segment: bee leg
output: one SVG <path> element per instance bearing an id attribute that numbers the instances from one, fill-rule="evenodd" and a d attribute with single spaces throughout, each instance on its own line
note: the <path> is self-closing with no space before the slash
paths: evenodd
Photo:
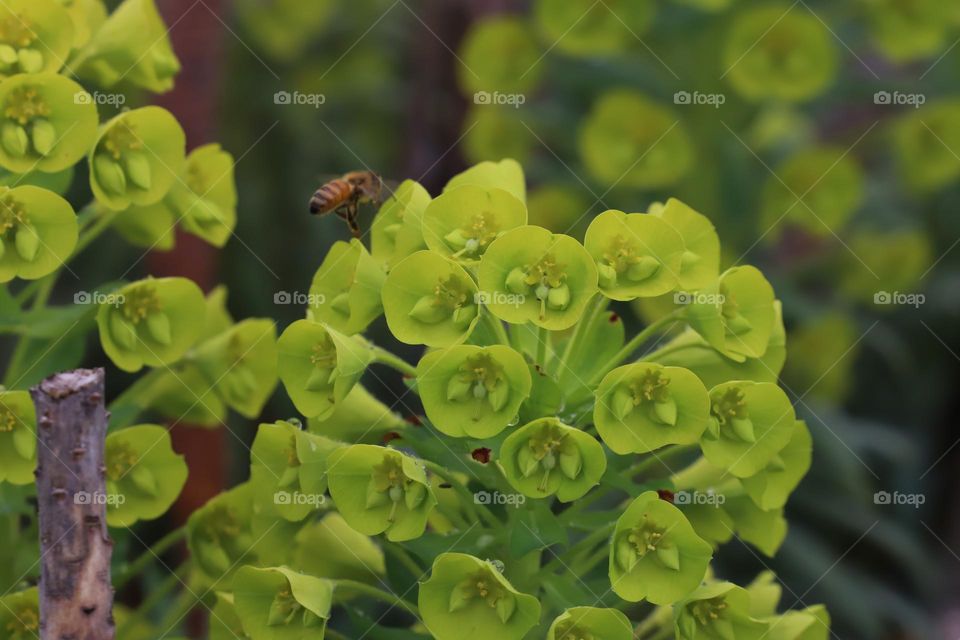
<path id="1" fill-rule="evenodd" d="M 356 203 L 351 203 L 344 211 L 344 218 L 353 236 L 354 237 L 359 239 L 362 235 L 360 227 L 358 223 L 358 215 L 359 209 Z"/>

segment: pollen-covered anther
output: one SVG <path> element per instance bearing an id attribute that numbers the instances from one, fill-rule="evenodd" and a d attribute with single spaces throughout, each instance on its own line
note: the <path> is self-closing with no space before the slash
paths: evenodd
<path id="1" fill-rule="evenodd" d="M 719 434 L 748 443 L 756 442 L 756 436 L 754 426 L 749 416 L 744 393 L 741 389 L 735 387 L 727 390 L 722 396 L 713 400 L 711 407 L 711 414 L 716 423 Z"/>
<path id="2" fill-rule="evenodd" d="M 488 212 L 482 212 L 475 215 L 466 226 L 455 229 L 444 236 L 445 242 L 455 251 L 451 257 L 456 258 L 465 257 L 472 258 L 477 258 L 485 251 L 487 246 L 496 238 L 499 232 L 499 228 L 494 219 L 493 215 Z"/>
<path id="3" fill-rule="evenodd" d="M 677 406 L 668 389 L 671 380 L 660 371 L 655 369 L 649 369 L 640 376 L 618 388 L 613 395 L 611 408 L 619 420 L 623 419 L 637 408 L 643 406 L 647 408 L 651 420 L 669 426 L 674 426 L 677 422 Z"/>
<path id="4" fill-rule="evenodd" d="M 51 152 L 57 140 L 57 131 L 49 119 L 51 109 L 36 88 L 26 86 L 13 89 L 4 106 L 3 113 L 5 119 L 0 127 L 0 143 L 9 155 L 16 158 L 24 158 L 31 150 L 39 156 L 45 156 Z"/>
<path id="5" fill-rule="evenodd" d="M 6 73 L 11 73 L 19 71 L 26 73 L 36 73 L 42 70 L 44 65 L 44 57 L 41 51 L 34 46 L 38 38 L 29 20 L 24 16 L 10 12 L 0 20 L 0 70 Z"/>
<path id="6" fill-rule="evenodd" d="M 415 303 L 409 314 L 412 318 L 427 324 L 436 324 L 450 318 L 456 325 L 469 325 L 476 315 L 476 307 L 474 303 L 472 290 L 456 275 L 452 274 L 445 278 L 441 278 L 434 287 L 432 295 L 423 296 Z"/>
<path id="7" fill-rule="evenodd" d="M 641 282 L 656 275 L 660 271 L 662 264 L 658 259 L 649 255 L 643 255 L 637 250 L 636 243 L 621 235 L 617 235 L 613 239 L 607 251 L 603 253 L 602 259 L 598 265 L 598 272 L 601 285 L 605 287 L 614 287 L 621 277 L 633 282 Z"/>
<path id="8" fill-rule="evenodd" d="M 5 242 L 11 242 L 22 260 L 32 262 L 38 253 L 40 246 L 40 239 L 35 228 L 31 224 L 25 208 L 22 204 L 15 200 L 8 193 L 0 199 L 0 259 L 6 252 Z"/>
<path id="9" fill-rule="evenodd" d="M 130 185 L 143 190 L 151 189 L 153 182 L 151 165 L 143 142 L 132 125 L 125 120 L 120 120 L 106 132 L 93 161 L 94 170 L 101 185 L 108 191 L 118 195 L 125 193 Z"/>

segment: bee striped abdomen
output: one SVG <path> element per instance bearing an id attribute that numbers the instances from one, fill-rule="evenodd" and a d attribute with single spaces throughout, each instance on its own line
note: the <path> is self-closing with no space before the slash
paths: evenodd
<path id="1" fill-rule="evenodd" d="M 335 179 L 325 184 L 319 189 L 314 194 L 310 201 L 310 212 L 313 214 L 319 214 L 328 213 L 335 210 L 344 204 L 352 197 L 355 187 L 350 183 L 342 179 Z"/>

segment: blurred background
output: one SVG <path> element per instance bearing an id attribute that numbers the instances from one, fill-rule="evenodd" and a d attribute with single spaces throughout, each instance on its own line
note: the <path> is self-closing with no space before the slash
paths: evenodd
<path id="1" fill-rule="evenodd" d="M 527 168 L 531 222 L 580 237 L 593 215 L 610 208 L 642 213 L 654 202 L 677 196 L 712 219 L 721 235 L 725 266 L 748 263 L 763 268 L 784 303 L 789 352 L 783 383 L 815 436 L 814 468 L 788 506 L 789 539 L 772 560 L 733 540 L 720 555 L 719 572 L 739 581 L 771 567 L 785 584 L 785 607 L 826 602 L 839 639 L 960 639 L 960 513 L 958 509 L 960 321 L 960 3 L 935 0 L 764 1 L 728 0 L 166 0 L 160 4 L 183 68 L 175 89 L 158 100 L 183 122 L 190 148 L 216 140 L 234 155 L 240 196 L 239 225 L 221 252 L 190 236 L 178 236 L 174 249 L 147 253 L 119 241 L 84 257 L 77 270 L 84 282 L 115 279 L 118 265 L 137 264 L 130 277 L 143 273 L 190 276 L 208 290 L 224 282 L 234 317 L 274 317 L 282 327 L 303 314 L 295 294 L 304 293 L 329 245 L 349 235 L 341 220 L 310 218 L 305 203 L 325 178 L 351 170 L 372 169 L 389 179 L 415 178 L 433 193 L 469 163 L 513 157 Z M 176 425 L 175 448 L 187 454 L 192 477 L 170 520 L 180 520 L 213 495 L 245 478 L 253 425 L 238 419 L 229 432 Z M 618 309 L 636 326 L 668 299 Z M 97 344 L 79 340 L 70 355 L 76 362 L 101 362 Z M 265 421 L 295 414 L 279 393 L 265 413 Z M 143 535 L 148 542 L 170 526 L 161 520 Z M 119 374 L 110 380 L 114 393 L 130 382 Z M 365 230 L 375 210 L 367 208 L 360 217 Z"/>

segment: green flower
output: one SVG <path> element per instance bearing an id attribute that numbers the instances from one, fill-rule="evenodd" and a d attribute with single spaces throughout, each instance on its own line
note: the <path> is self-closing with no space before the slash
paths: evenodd
<path id="1" fill-rule="evenodd" d="M 704 638 L 716 638 L 720 640 L 762 640 L 770 632 L 768 623 L 755 619 L 751 614 L 750 595 L 747 590 L 728 582 L 713 582 L 701 586 L 682 602 L 674 604 L 674 621 L 678 640 L 698 640 Z M 779 638 L 779 634 L 773 634 L 771 638 Z"/>
<path id="2" fill-rule="evenodd" d="M 776 317 L 774 292 L 768 281 L 759 270 L 751 266 L 732 267 L 724 272 L 714 284 L 699 291 L 693 298 L 687 313 L 688 322 L 708 343 L 726 357 L 741 362 L 747 358 L 758 358 L 764 355 L 772 334 Z"/>
<path id="3" fill-rule="evenodd" d="M 777 177 L 769 179 L 763 189 L 761 209 L 761 224 L 764 229 L 774 229 L 773 238 L 779 236 L 784 228 L 784 222 L 797 226 L 817 236 L 829 236 L 838 232 L 862 204 L 865 193 L 863 172 L 856 160 L 849 156 L 846 149 L 832 146 L 820 146 L 805 149 L 792 155 L 776 171 Z"/>
<path id="4" fill-rule="evenodd" d="M 179 495 L 187 479 L 188 469 L 183 457 L 174 452 L 167 427 L 145 424 L 126 428 L 110 433 L 106 438 L 104 454 L 107 502 L 107 524 L 114 527 L 128 527 L 139 521 L 156 519 L 167 511 Z"/>
<path id="5" fill-rule="evenodd" d="M 775 556 L 786 536 L 788 527 L 782 508 L 762 510 L 748 496 L 734 496 L 728 498 L 722 507 L 732 522 L 732 530 L 735 530 L 739 539 L 752 545 L 769 557 Z"/>
<path id="6" fill-rule="evenodd" d="M 430 512 L 437 502 L 423 467 L 415 459 L 389 448 L 370 445 L 357 444 L 340 448 L 331 453 L 327 460 L 327 474 L 330 493 L 340 513 L 352 528 L 366 535 L 385 533 L 388 540 L 396 542 L 414 539 L 422 535 Z"/>
<path id="7" fill-rule="evenodd" d="M 560 614 L 551 624 L 548 630 L 546 640 L 633 640 L 633 626 L 629 619 L 619 610 L 591 607 L 571 607 Z"/>
<path id="8" fill-rule="evenodd" d="M 425 344 L 432 347 L 445 347 L 462 342 L 471 334 L 478 321 L 477 285 L 463 267 L 433 251 L 418 251 L 395 265 L 385 280 L 382 291 L 383 308 L 390 331 L 400 341 L 409 344 Z"/>
<path id="9" fill-rule="evenodd" d="M 471 345 L 460 345 L 426 354 L 417 365 L 418 392 L 422 399 L 427 416 L 438 430 L 449 436 L 484 439 L 496 436 L 514 420 L 521 404 L 529 395 L 532 383 L 528 367 L 522 355 L 509 347 L 498 345 L 483 347 Z"/>
<path id="10" fill-rule="evenodd" d="M 505 640 L 521 640 L 539 621 L 541 606 L 535 597 L 516 590 L 493 563 L 460 553 L 441 553 L 434 561 L 430 578 L 419 586 L 418 605 L 425 626 L 436 640 L 484 640 L 495 637 Z"/>
<path id="11" fill-rule="evenodd" d="M 16 277 L 27 279 L 38 279 L 56 270 L 68 260 L 76 244 L 78 236 L 78 225 L 73 209 L 66 200 L 51 191 L 33 186 L 21 186 L 13 188 L 0 187 L 0 283 L 9 281 Z"/>
<path id="12" fill-rule="evenodd" d="M 906 63 L 937 55 L 947 47 L 950 34 L 950 4 L 934 0 L 913 0 L 906 2 L 895 0 L 880 0 L 875 2 L 863 3 L 867 16 L 871 36 L 875 44 L 888 58 L 898 63 Z"/>
<path id="13" fill-rule="evenodd" d="M 35 408 L 29 393 L 24 391 L 0 390 L 0 480 L 19 485 L 35 483 L 34 472 L 37 463 L 36 456 L 37 441 Z"/>
<path id="14" fill-rule="evenodd" d="M 247 319 L 197 346 L 193 359 L 217 396 L 228 406 L 247 418 L 254 418 L 259 415 L 277 385 L 277 341 L 274 321 L 267 319 Z"/>
<path id="15" fill-rule="evenodd" d="M 649 213 L 660 218 L 681 235 L 684 245 L 678 280 L 680 288 L 690 291 L 694 291 L 707 287 L 715 281 L 719 275 L 720 247 L 719 237 L 713 225 L 708 218 L 677 199 L 671 197 L 664 205 L 656 204 L 651 207 Z"/>
<path id="16" fill-rule="evenodd" d="M 669 367 L 647 362 L 638 362 L 615 368 L 604 377 L 596 393 L 597 400 L 594 410 L 594 422 L 601 438 L 616 453 L 621 454 L 650 452 L 669 444 L 691 444 L 697 442 L 706 427 L 709 416 L 710 400 L 706 388 L 693 372 L 680 367 Z"/>
<path id="17" fill-rule="evenodd" d="M 337 408 L 360 378 L 373 358 L 373 353 L 366 341 L 360 336 L 346 336 L 326 325 L 306 320 L 299 320 L 288 326 L 278 340 L 278 356 L 280 377 L 297 410 L 308 417 L 326 418 Z"/>
<path id="18" fill-rule="evenodd" d="M 477 21 L 465 37 L 460 50 L 461 63 L 458 67 L 458 77 L 459 85 L 466 95 L 481 92 L 513 94 L 521 94 L 533 90 L 538 83 L 542 69 L 540 65 L 541 53 L 525 21 L 516 16 L 498 15 Z"/>
<path id="19" fill-rule="evenodd" d="M 74 36 L 72 21 L 66 9 L 52 0 L 5 0 L 0 11 L 0 80 L 19 73 L 36 74 L 46 72 L 57 72 L 63 67 L 72 47 Z"/>
<path id="20" fill-rule="evenodd" d="M 422 231 L 422 222 L 423 214 L 431 199 L 429 193 L 418 183 L 412 180 L 405 180 L 396 189 L 390 197 L 380 208 L 371 225 L 371 248 L 370 252 L 374 259 L 391 267 L 397 262 L 416 251 L 427 248 Z"/>
<path id="21" fill-rule="evenodd" d="M 254 546 L 257 541 L 250 528 L 253 515 L 253 486 L 249 483 L 245 483 L 217 495 L 191 514 L 187 523 L 189 552 L 201 576 L 206 582 L 215 583 L 227 578 L 244 560 L 253 561 L 256 557 Z"/>
<path id="22" fill-rule="evenodd" d="M 173 77 L 180 71 L 180 64 L 175 55 L 169 37 L 169 30 L 162 20 L 153 0 L 125 0 L 113 12 L 86 46 L 71 61 L 71 66 L 81 78 L 89 80 L 102 87 L 110 88 L 120 83 L 141 87 L 155 93 L 161 93 L 173 88 Z"/>
<path id="23" fill-rule="evenodd" d="M 90 178 L 91 188 L 98 202 L 113 210 L 123 210 L 131 205 L 146 206 L 162 201 L 177 180 L 185 161 L 185 134 L 174 116 L 160 107 L 151 106 L 124 112 L 103 125 L 97 143 L 89 152 Z"/>
<path id="24" fill-rule="evenodd" d="M 40 619 L 37 587 L 33 587 L 23 591 L 8 593 L 0 597 L 0 627 L 3 631 L 5 640 L 34 640 L 40 636 Z"/>
<path id="25" fill-rule="evenodd" d="M 530 156 L 537 142 L 536 137 L 521 116 L 519 110 L 509 105 L 481 105 L 473 104 L 468 110 L 464 118 L 462 135 L 463 139 L 461 146 L 465 157 L 472 162 L 484 162 L 499 158 L 512 158 L 524 163 Z"/>
<path id="26" fill-rule="evenodd" d="M 623 52 L 631 47 L 640 35 L 646 32 L 653 22 L 656 6 L 648 0 L 606 0 L 602 3 L 595 3 L 590 0 L 537 0 L 534 5 L 534 19 L 545 40 L 553 44 L 559 51 L 578 56 L 608 56 Z"/>
<path id="27" fill-rule="evenodd" d="M 333 583 L 327 580 L 299 573 L 285 567 L 258 568 L 253 566 L 242 566 L 232 578 L 232 588 L 237 612 L 246 635 L 257 640 L 297 640 L 310 637 L 323 638 L 329 617 L 333 596 Z"/>
<path id="28" fill-rule="evenodd" d="M 107 10 L 101 0 L 58 0 L 59 4 L 65 8 L 71 20 L 73 27 L 73 49 L 80 49 L 89 42 L 92 35 L 107 20 Z"/>
<path id="29" fill-rule="evenodd" d="M 676 183 L 691 169 L 694 159 L 694 149 L 691 141 L 679 119 L 673 112 L 649 100 L 641 94 L 630 90 L 617 89 L 601 96 L 582 125 L 579 136 L 580 154 L 586 167 L 592 176 L 602 183 L 619 185 L 624 188 L 647 189 L 663 188 Z"/>
<path id="30" fill-rule="evenodd" d="M 646 214 L 626 214 L 620 211 L 610 210 L 595 217 L 586 231 L 584 245 L 596 262 L 601 290 L 606 296 L 616 300 L 631 300 L 637 297 L 650 297 L 664 294 L 674 289 L 678 284 L 684 247 L 683 239 L 677 231 L 658 217 Z"/>
<path id="31" fill-rule="evenodd" d="M 750 497 L 761 510 L 768 510 L 782 508 L 792 492 L 799 484 L 810 468 L 812 456 L 812 439 L 805 422 L 797 420 L 793 429 L 791 439 L 783 449 L 758 473 L 741 479 L 741 483 Z"/>
<path id="32" fill-rule="evenodd" d="M 864 229 L 857 232 L 848 239 L 849 250 L 843 258 L 842 271 L 839 277 L 840 290 L 855 300 L 875 305 L 873 310 L 894 309 L 897 305 L 888 305 L 890 292 L 914 292 L 921 288 L 923 278 L 935 263 L 934 249 L 926 231 L 919 229 L 902 229 L 886 230 Z"/>
<path id="33" fill-rule="evenodd" d="M 423 234 L 428 247 L 443 256 L 469 264 L 475 263 L 481 259 L 491 243 L 507 231 L 525 225 L 527 217 L 526 206 L 512 194 L 500 188 L 487 188 L 472 184 L 467 184 L 447 191 L 431 201 L 425 210 L 423 220 Z"/>
<path id="34" fill-rule="evenodd" d="M 786 388 L 806 389 L 811 400 L 825 401 L 838 405 L 842 403 L 850 391 L 855 381 L 854 367 L 862 348 L 860 339 L 861 331 L 857 319 L 846 311 L 836 310 L 805 319 L 802 324 L 795 325 L 791 332 L 787 360 L 788 364 L 783 375 Z"/>
<path id="35" fill-rule="evenodd" d="M 827 640 L 833 635 L 830 630 L 830 617 L 824 605 L 814 605 L 802 610 L 794 610 L 786 612 L 782 615 L 768 618 L 770 637 L 779 640 Z"/>
<path id="36" fill-rule="evenodd" d="M 547 417 L 535 420 L 513 431 L 506 439 L 501 447 L 499 461 L 506 478 L 513 488 L 529 497 L 542 498 L 555 494 L 560 502 L 571 502 L 583 496 L 598 483 L 606 469 L 606 457 L 601 446 L 594 438 L 580 430 L 565 425 L 556 418 Z"/>
<path id="37" fill-rule="evenodd" d="M 244 640 L 248 639 L 236 610 L 233 593 L 216 592 L 216 602 L 211 610 L 211 615 L 209 621 L 208 640 Z M 123 622 L 117 618 L 117 627 L 121 626 Z M 138 638 L 134 640 L 146 640 L 150 637 Z M 116 619 L 116 604 L 113 611 Z"/>
<path id="38" fill-rule="evenodd" d="M 107 303 L 101 304 L 97 316 L 100 339 L 105 352 L 116 365 L 125 371 L 136 372 L 144 365 L 157 367 L 178 361 L 196 341 L 203 327 L 204 305 L 203 295 L 197 285 L 185 278 L 149 278 L 121 287 L 116 293 L 117 304 Z"/>
<path id="39" fill-rule="evenodd" d="M 335 408 L 327 418 L 310 418 L 307 424 L 310 432 L 348 443 L 379 443 L 387 433 L 401 430 L 407 426 L 406 422 L 358 383 Z"/>
<path id="40" fill-rule="evenodd" d="M 556 233 L 563 233 L 577 237 L 583 237 L 591 208 L 591 203 L 584 194 L 584 190 L 568 184 L 559 183 L 543 185 L 531 192 L 527 202 L 529 223 L 546 228 Z"/>
<path id="41" fill-rule="evenodd" d="M 776 457 L 790 441 L 795 431 L 796 420 L 793 408 L 787 395 L 775 383 L 758 383 L 750 381 L 730 381 L 717 386 L 710 390 L 711 405 L 708 426 L 701 439 L 701 447 L 705 456 L 712 464 L 725 469 L 735 476 L 745 478 L 756 474 L 772 463 L 777 464 Z"/>
<path id="42" fill-rule="evenodd" d="M 296 534 L 292 565 L 302 572 L 320 577 L 334 579 L 350 579 L 376 584 L 386 575 L 384 552 L 371 538 L 355 531 L 338 512 L 329 512 L 318 521 L 310 522 Z M 324 553 L 317 553 L 317 549 L 323 549 Z"/>
<path id="43" fill-rule="evenodd" d="M 894 154 L 901 174 L 909 187 L 920 193 L 935 191 L 951 184 L 960 177 L 960 162 L 953 150 L 960 147 L 960 98 L 949 98 L 929 102 L 919 109 L 913 109 L 894 124 L 891 132 Z"/>
<path id="44" fill-rule="evenodd" d="M 569 236 L 554 234 L 543 228 L 532 226 L 523 226 L 506 233 L 493 243 L 479 266 L 479 288 L 488 300 L 485 305 L 497 317 L 515 325 L 529 322 L 550 330 L 561 330 L 569 328 L 579 320 L 586 305 L 597 291 L 597 269 L 590 255 L 582 245 Z"/>
<path id="45" fill-rule="evenodd" d="M 697 535 L 688 521 L 676 507 L 660 499 L 655 491 L 646 491 L 633 501 L 616 523 L 610 550 L 609 575 L 613 591 L 623 599 L 632 602 L 647 600 L 654 604 L 667 605 L 684 598 L 698 587 L 703 579 L 712 557 L 712 547 Z"/>
<path id="46" fill-rule="evenodd" d="M 77 83 L 63 76 L 52 73 L 16 75 L 4 80 L 0 86 L 0 107 L 3 116 L 0 120 L 0 166 L 17 173 L 27 173 L 35 170 L 47 173 L 57 173 L 70 167 L 84 157 L 96 139 L 98 122 L 97 108 L 89 94 Z M 4 45 L 0 45 L 1 55 Z"/>
<path id="47" fill-rule="evenodd" d="M 451 178 L 444 187 L 443 192 L 451 191 L 465 185 L 473 185 L 488 189 L 501 189 L 510 193 L 522 202 L 526 202 L 526 188 L 524 172 L 522 166 L 515 160 L 508 157 L 498 161 L 483 161 L 467 169 Z"/>
<path id="48" fill-rule="evenodd" d="M 310 302 L 309 313 L 314 320 L 326 323 L 335 329 L 349 335 L 363 332 L 382 312 L 381 291 L 386 276 L 380 263 L 373 258 L 358 239 L 353 239 L 349 243 L 340 241 L 333 244 L 313 278 L 310 290 Z"/>
<path id="49" fill-rule="evenodd" d="M 825 91 L 837 74 L 839 58 L 837 48 L 826 25 L 811 13 L 795 6 L 776 3 L 751 8 L 743 12 L 735 21 L 723 51 L 723 66 L 734 89 L 746 98 L 757 101 L 768 99 L 799 101 L 810 99 Z"/>
<path id="50" fill-rule="evenodd" d="M 272 424 L 260 424 L 251 449 L 250 477 L 256 501 L 269 512 L 275 512 L 288 521 L 300 521 L 323 504 L 327 487 L 326 462 L 329 453 L 342 445 L 326 438 L 303 431 L 289 422 L 279 421 Z"/>

